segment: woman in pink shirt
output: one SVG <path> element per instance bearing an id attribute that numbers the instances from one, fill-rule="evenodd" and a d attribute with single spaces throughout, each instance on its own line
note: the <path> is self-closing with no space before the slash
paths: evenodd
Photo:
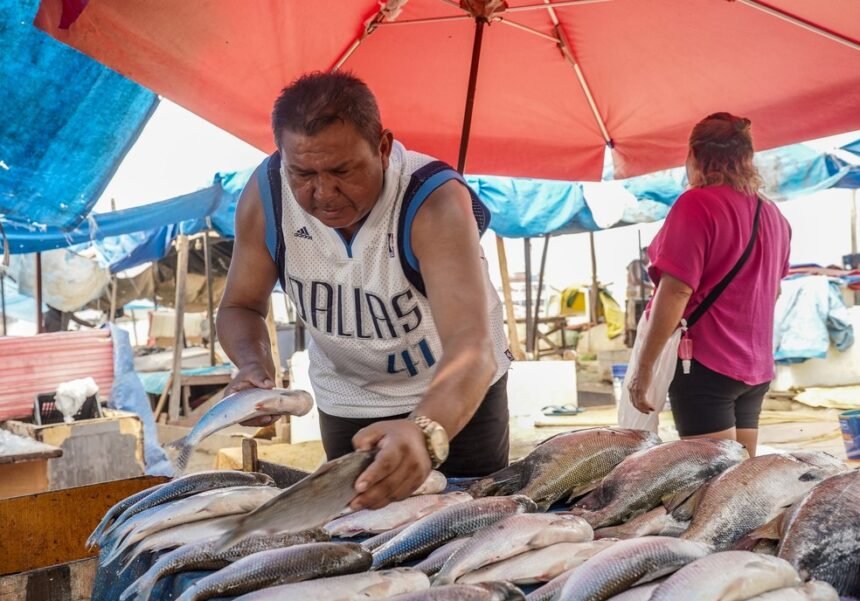
<path id="1" fill-rule="evenodd" d="M 753 148 L 749 120 L 724 113 L 712 114 L 696 125 L 690 135 L 687 171 L 690 188 L 679 197 L 649 249 L 652 264 L 648 272 L 658 288 L 649 308 L 650 327 L 642 343 L 640 361 L 628 383 L 632 404 L 644 414 L 654 410 L 645 395 L 653 377 L 653 367 L 668 339 L 684 318 L 690 322 L 686 337 L 693 341 L 689 373 L 685 373 L 680 359 L 668 393 L 676 425 L 682 438 L 727 438 L 742 442 L 752 457 L 755 453 L 761 404 L 773 374 L 772 344 L 774 311 L 781 279 L 787 272 L 791 232 L 789 225 L 775 205 L 757 193 L 762 183 L 753 163 Z"/>

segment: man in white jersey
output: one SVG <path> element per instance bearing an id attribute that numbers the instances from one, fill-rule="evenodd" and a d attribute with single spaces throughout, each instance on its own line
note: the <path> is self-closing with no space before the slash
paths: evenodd
<path id="1" fill-rule="evenodd" d="M 363 81 L 343 72 L 306 74 L 284 90 L 273 107 L 273 129 L 278 151 L 262 163 L 243 191 L 237 208 L 234 252 L 218 317 L 218 336 L 239 371 L 230 388 L 272 387 L 274 368 L 264 319 L 271 290 L 277 281 L 292 299 L 309 335 L 310 376 L 319 410 L 323 443 L 329 460 L 355 449 L 377 449 L 375 460 L 357 480 L 353 508 L 377 508 L 413 493 L 434 466 L 450 476 L 483 476 L 507 465 L 508 447 L 507 369 L 510 363 L 498 296 L 490 284 L 479 238 L 489 221 L 489 214 L 455 169 L 430 157 L 406 150 L 383 126 L 375 99 Z"/>

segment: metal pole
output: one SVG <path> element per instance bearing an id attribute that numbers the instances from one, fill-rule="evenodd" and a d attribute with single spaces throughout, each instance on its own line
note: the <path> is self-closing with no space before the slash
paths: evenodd
<path id="1" fill-rule="evenodd" d="M 597 268 L 595 247 L 594 238 L 594 232 L 589 232 L 590 252 L 591 256 L 592 278 L 590 300 L 590 317 L 591 325 L 593 326 L 597 324 L 597 308 L 599 296 L 598 287 Z"/>
<path id="2" fill-rule="evenodd" d="M 476 19 L 476 26 L 473 44 L 472 54 L 463 123 L 462 127 L 457 169 L 460 173 L 464 173 L 466 159 L 470 134 L 478 70 L 482 42 L 483 30 L 486 23 L 484 19 Z"/>
<path id="3" fill-rule="evenodd" d="M 205 272 L 207 291 L 207 306 L 209 330 L 209 349 L 210 365 L 215 367 L 215 350 L 216 332 L 214 320 L 214 307 L 211 267 L 209 229 L 207 228 L 204 232 L 203 243 Z"/>
<path id="4" fill-rule="evenodd" d="M 538 322 L 540 314 L 541 296 L 545 273 L 545 268 L 547 257 L 550 235 L 545 235 L 540 267 L 538 286 L 536 297 L 534 313 L 534 318 L 532 326 L 532 339 L 536 347 L 537 343 Z M 564 334 L 562 331 L 562 337 Z"/>
<path id="5" fill-rule="evenodd" d="M 0 266 L 0 311 L 2 311 L 2 316 L 3 336 L 7 336 L 6 300 L 5 297 L 5 271 L 2 270 L 2 266 Z"/>
<path id="6" fill-rule="evenodd" d="M 176 274 L 174 338 L 172 374 L 172 391 L 168 406 L 168 417 L 170 421 L 175 423 L 179 418 L 181 404 L 183 404 L 182 393 L 182 353 L 184 346 L 184 313 L 188 258 L 188 237 L 181 233 L 176 240 L 177 253 Z M 191 416 L 186 406 L 186 418 Z"/>
<path id="7" fill-rule="evenodd" d="M 37 252 L 36 255 L 35 285 L 36 303 L 36 320 L 37 334 L 42 333 L 43 331 L 42 296 L 42 273 L 41 252 Z"/>
<path id="8" fill-rule="evenodd" d="M 109 322 L 114 324 L 115 320 L 117 299 L 118 289 L 118 285 L 117 276 L 113 276 L 111 279 L 111 292 L 109 314 Z"/>
<path id="9" fill-rule="evenodd" d="M 526 349 L 527 353 L 533 353 L 534 349 L 531 308 L 532 308 L 532 300 L 531 279 L 532 275 L 531 266 L 531 239 L 527 236 L 524 240 L 525 270 L 525 276 L 526 284 L 525 288 L 526 304 L 525 310 L 526 314 Z"/>

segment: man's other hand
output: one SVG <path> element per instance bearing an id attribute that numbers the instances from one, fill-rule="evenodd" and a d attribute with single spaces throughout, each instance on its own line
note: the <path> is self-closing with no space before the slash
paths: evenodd
<path id="1" fill-rule="evenodd" d="M 392 502 L 406 498 L 422 484 L 431 471 L 431 460 L 426 446 L 424 434 L 416 424 L 409 420 L 402 419 L 377 422 L 359 431 L 353 438 L 353 445 L 356 450 L 366 450 L 379 449 L 373 462 L 357 479 L 355 487 L 357 495 L 350 504 L 351 509 L 378 509 Z"/>

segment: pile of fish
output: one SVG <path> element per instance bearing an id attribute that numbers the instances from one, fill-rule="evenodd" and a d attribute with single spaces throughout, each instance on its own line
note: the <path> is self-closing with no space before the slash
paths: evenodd
<path id="1" fill-rule="evenodd" d="M 609 428 L 597 428 L 566 433 L 543 442 L 528 456 L 491 476 L 472 481 L 463 492 L 434 473 L 419 494 L 377 510 L 347 511 L 352 484 L 373 456 L 358 452 L 333 461 L 288 489 L 276 489 L 265 475 L 226 471 L 192 474 L 132 496 L 111 508 L 88 542 L 102 549 L 94 599 L 198 601 L 231 598 L 243 601 L 392 599 L 398 601 L 747 601 L 832 601 L 860 595 L 860 475 L 826 453 L 791 453 L 748 458 L 740 445 L 730 441 L 703 439 L 662 443 L 648 432 Z"/>

